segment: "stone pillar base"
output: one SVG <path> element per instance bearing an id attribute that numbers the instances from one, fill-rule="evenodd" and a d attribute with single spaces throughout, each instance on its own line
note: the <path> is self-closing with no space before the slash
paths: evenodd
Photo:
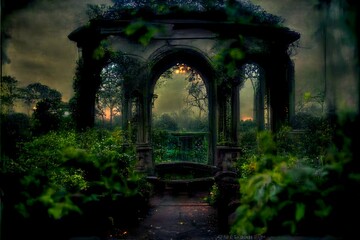
<path id="1" fill-rule="evenodd" d="M 137 166 L 136 167 L 137 171 L 151 175 L 154 173 L 154 165 L 152 157 L 152 147 L 148 144 L 137 144 L 136 149 L 137 156 L 138 160 Z"/>
<path id="2" fill-rule="evenodd" d="M 215 166 L 222 170 L 223 171 L 231 171 L 236 172 L 235 164 L 237 159 L 240 157 L 240 148 L 238 147 L 224 146 L 216 146 Z"/>

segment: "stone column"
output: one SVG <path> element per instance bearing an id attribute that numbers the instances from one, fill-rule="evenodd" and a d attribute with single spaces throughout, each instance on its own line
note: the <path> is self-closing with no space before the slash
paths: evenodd
<path id="1" fill-rule="evenodd" d="M 99 45 L 100 41 L 93 40 L 82 44 L 80 46 L 82 49 L 82 66 L 80 66 L 80 72 L 79 77 L 76 88 L 76 99 L 77 103 L 76 110 L 76 122 L 78 130 L 85 130 L 94 126 L 95 114 L 95 96 L 101 82 L 100 73 L 103 65 L 102 63 L 102 59 L 99 59 L 94 56 L 94 52 Z"/>
<path id="2" fill-rule="evenodd" d="M 289 93 L 289 119 L 290 123 L 292 123 L 295 117 L 295 69 L 294 62 L 289 58 L 288 58 L 286 66 L 287 72 L 287 78 Z"/>
<path id="3" fill-rule="evenodd" d="M 258 85 L 255 93 L 254 94 L 255 101 L 256 107 L 255 106 L 256 110 L 255 122 L 256 120 L 258 130 L 261 131 L 265 129 L 265 99 L 266 95 L 265 90 L 266 88 L 265 83 L 266 85 L 265 79 L 264 72 L 260 70 L 259 78 L 258 81 Z"/>
<path id="4" fill-rule="evenodd" d="M 290 97 L 293 91 L 292 88 L 293 86 L 292 79 L 289 79 L 289 70 L 291 70 L 291 67 L 289 67 L 289 58 L 286 52 L 281 53 L 273 54 L 268 61 L 268 64 L 266 68 L 266 75 L 270 97 L 271 117 L 271 124 L 272 122 L 271 130 L 275 131 L 279 130 L 282 125 L 289 123 L 290 119 L 290 112 L 294 112 L 290 108 Z"/>
<path id="5" fill-rule="evenodd" d="M 132 99 L 130 95 L 131 94 L 125 93 L 130 90 L 128 89 L 124 89 L 124 96 L 122 104 L 122 128 L 125 133 L 127 138 L 130 140 L 132 136 L 131 128 L 132 110 Z"/>
<path id="6" fill-rule="evenodd" d="M 238 139 L 237 135 L 239 118 L 239 89 L 235 82 L 231 84 L 225 84 L 218 88 L 218 124 L 219 122 L 218 130 L 218 142 L 216 147 L 215 160 L 215 166 L 219 167 L 223 171 L 235 171 L 234 164 L 238 157 L 239 157 L 240 149 L 237 145 L 238 143 Z"/>
<path id="7" fill-rule="evenodd" d="M 217 101 L 218 96 L 217 95 L 216 88 L 216 84 L 214 80 L 212 79 L 208 79 L 209 84 L 208 93 L 208 109 L 209 133 L 209 155 L 208 164 L 210 165 L 214 165 L 215 163 L 216 149 L 217 137 L 218 129 L 217 108 L 218 108 Z"/>
<path id="8" fill-rule="evenodd" d="M 230 88 L 224 84 L 224 86 L 220 86 L 218 89 L 218 140 L 218 144 L 225 145 L 229 145 L 231 141 L 230 137 L 231 123 L 231 109 L 232 111 L 231 104 L 231 94 L 232 92 Z"/>
<path id="9" fill-rule="evenodd" d="M 230 139 L 233 144 L 233 145 L 237 146 L 239 143 L 238 135 L 240 116 L 240 105 L 239 92 L 240 88 L 239 84 L 235 83 L 232 89 L 231 100 L 231 124 Z"/>
<path id="10" fill-rule="evenodd" d="M 145 93 L 140 93 L 137 97 L 137 141 L 136 145 L 138 161 L 137 170 L 141 172 L 146 172 L 144 173 L 152 174 L 154 170 L 154 164 L 152 156 L 152 148 L 150 142 L 151 120 L 151 112 L 152 98 L 149 98 L 149 94 Z"/>

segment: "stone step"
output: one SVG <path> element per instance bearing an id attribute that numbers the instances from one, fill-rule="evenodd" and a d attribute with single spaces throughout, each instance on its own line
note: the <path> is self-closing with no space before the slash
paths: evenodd
<path id="1" fill-rule="evenodd" d="M 215 181 L 214 177 L 207 177 L 188 179 L 163 179 L 156 177 L 148 177 L 148 181 L 153 185 L 155 190 L 159 192 L 164 191 L 175 191 L 179 192 L 183 191 L 187 192 L 204 191 L 210 191 L 211 188 Z"/>

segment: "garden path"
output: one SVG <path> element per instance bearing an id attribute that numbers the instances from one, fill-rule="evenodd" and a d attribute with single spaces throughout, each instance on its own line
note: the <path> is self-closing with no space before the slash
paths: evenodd
<path id="1" fill-rule="evenodd" d="M 193 239 L 195 240 L 216 239 L 219 235 L 217 228 L 217 222 L 216 209 L 209 205 L 205 200 L 209 193 L 207 192 L 198 192 L 190 195 L 186 192 L 180 192 L 176 193 L 165 191 L 163 193 L 154 195 L 150 200 L 150 209 L 145 218 L 141 221 L 137 227 L 129 231 L 129 232 L 125 239 L 148 240 L 164 240 Z"/>

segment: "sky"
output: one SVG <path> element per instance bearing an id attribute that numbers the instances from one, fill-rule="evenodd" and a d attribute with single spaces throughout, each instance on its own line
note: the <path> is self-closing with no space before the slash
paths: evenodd
<path id="1" fill-rule="evenodd" d="M 11 38 L 1 42 L 5 52 L 2 56 L 2 75 L 9 75 L 15 77 L 19 82 L 20 87 L 35 82 L 39 82 L 57 90 L 62 93 L 64 101 L 68 101 L 73 95 L 72 85 L 78 54 L 77 44 L 68 39 L 68 34 L 87 22 L 86 8 L 87 4 L 111 4 L 111 0 L 27 0 L 17 7 L 13 7 L 12 0 L 2 0 L 4 5 L 9 6 L 6 12 L 2 12 L 2 27 Z M 315 33 L 319 28 L 319 14 L 313 9 L 317 0 L 253 0 L 252 2 L 259 5 L 268 12 L 285 18 L 284 25 L 301 34 L 301 38 L 295 54 L 290 57 L 294 60 L 295 66 L 296 91 L 299 96 L 309 89 L 316 89 L 320 91 L 324 88 L 322 71 L 323 67 L 323 45 L 320 39 L 315 37 Z"/>
<path id="2" fill-rule="evenodd" d="M 15 10 L 8 14 L 1 27 L 7 27 L 10 37 L 6 42 L 2 42 L 5 46 L 5 54 L 6 58 L 2 55 L 2 75 L 9 75 L 15 77 L 19 82 L 19 86 L 25 86 L 34 82 L 39 82 L 57 90 L 62 93 L 64 101 L 68 101 L 73 95 L 72 83 L 75 71 L 76 63 L 78 56 L 78 50 L 76 44 L 68 39 L 68 35 L 74 30 L 82 25 L 86 24 L 88 20 L 86 13 L 86 8 L 87 4 L 111 4 L 110 0 L 27 0 L 28 4 L 21 8 Z M 13 0 L 4 0 L 5 3 Z"/>
<path id="3" fill-rule="evenodd" d="M 322 91 L 322 85 L 323 79 L 320 75 L 323 64 L 323 45 L 321 39 L 316 33 L 319 29 L 320 17 L 319 13 L 314 7 L 318 0 L 253 0 L 252 2 L 260 6 L 270 13 L 283 17 L 285 26 L 301 34 L 300 39 L 298 43 L 299 45 L 295 53 L 291 57 L 295 64 L 295 68 L 296 90 L 298 94 L 314 88 Z"/>
<path id="4" fill-rule="evenodd" d="M 182 109 L 186 107 L 184 101 L 182 100 L 186 98 L 186 91 L 187 81 L 185 78 L 185 74 L 177 74 L 173 73 L 171 78 L 167 80 L 163 79 L 162 82 L 164 82 L 155 89 L 154 93 L 158 95 L 157 99 L 155 101 L 153 110 L 154 114 L 160 115 L 163 113 L 173 113 L 171 112 L 179 113 Z"/>

